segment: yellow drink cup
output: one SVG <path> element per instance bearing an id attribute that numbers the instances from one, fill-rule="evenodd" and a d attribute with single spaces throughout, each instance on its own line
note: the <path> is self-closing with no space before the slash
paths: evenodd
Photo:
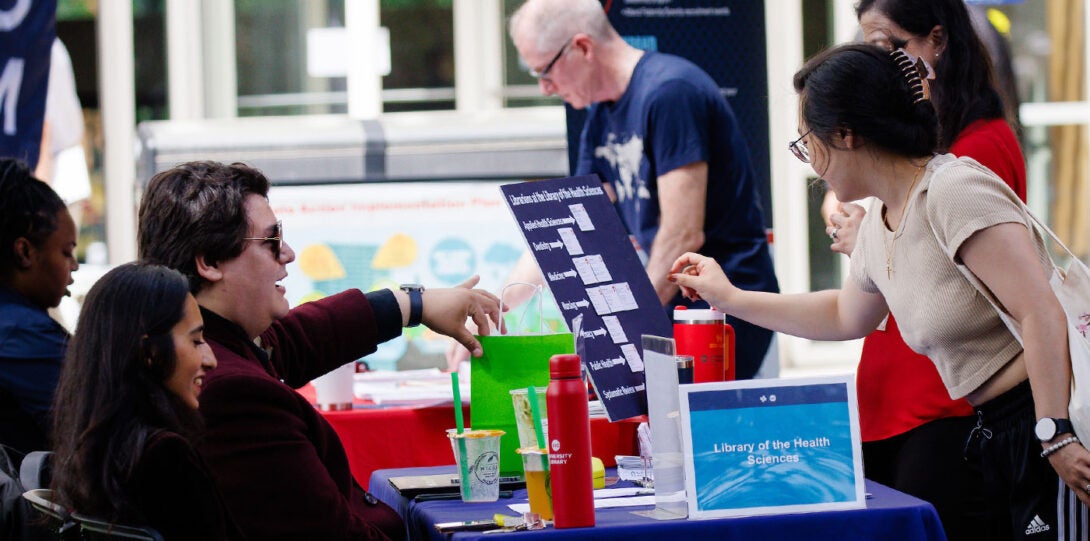
<path id="1" fill-rule="evenodd" d="M 517 450 L 522 457 L 523 466 L 531 513 L 538 513 L 543 520 L 552 520 L 553 516 L 548 465 L 548 456 L 544 449 L 536 448 L 528 448 L 524 447 Z"/>

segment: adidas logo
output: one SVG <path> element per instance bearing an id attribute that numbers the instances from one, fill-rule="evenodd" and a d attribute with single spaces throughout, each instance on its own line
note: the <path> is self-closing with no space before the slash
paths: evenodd
<path id="1" fill-rule="evenodd" d="M 1050 526 L 1041 519 L 1038 514 L 1036 515 L 1027 526 L 1025 530 L 1025 534 L 1028 535 L 1045 532 L 1050 530 Z"/>

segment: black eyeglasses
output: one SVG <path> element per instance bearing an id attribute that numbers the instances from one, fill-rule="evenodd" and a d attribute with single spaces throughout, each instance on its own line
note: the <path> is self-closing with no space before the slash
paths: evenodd
<path id="1" fill-rule="evenodd" d="M 789 148 L 796 158 L 797 158 L 804 163 L 810 163 L 810 159 L 807 146 L 803 139 L 812 132 L 812 129 L 804 133 L 797 139 L 789 143 Z"/>
<path id="2" fill-rule="evenodd" d="M 282 222 L 278 220 L 273 227 L 273 237 L 259 237 L 243 238 L 243 240 L 252 241 L 258 241 L 269 242 L 274 255 L 278 260 L 280 257 L 283 243 Z"/>
<path id="3" fill-rule="evenodd" d="M 534 78 L 549 81 L 551 81 L 548 76 L 549 73 L 554 66 L 561 57 L 574 38 L 574 36 L 565 41 L 565 42 L 553 58 L 546 65 L 540 72 L 531 68 L 528 73 Z"/>

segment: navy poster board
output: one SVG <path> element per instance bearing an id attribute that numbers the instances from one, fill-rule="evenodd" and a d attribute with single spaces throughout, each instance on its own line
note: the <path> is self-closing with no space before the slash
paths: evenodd
<path id="1" fill-rule="evenodd" d="M 601 0 L 612 25 L 629 44 L 640 49 L 668 53 L 688 59 L 705 71 L 720 87 L 737 118 L 740 128 L 746 139 L 766 226 L 772 228 L 772 215 L 769 148 L 767 57 L 764 0 L 663 0 L 637 2 L 632 0 Z M 567 114 L 570 171 L 574 172 L 586 112 L 566 106 Z"/>
<path id="2" fill-rule="evenodd" d="M 575 332 L 574 319 L 582 315 L 579 337 L 583 342 L 582 360 L 610 421 L 647 414 L 641 338 L 643 334 L 672 336 L 672 325 L 662 306 L 613 205 L 596 175 L 581 176 L 501 185 L 504 197 L 539 266 L 568 326 Z"/>
<path id="3" fill-rule="evenodd" d="M 40 149 L 52 46 L 55 36 L 56 0 L 0 0 L 0 157 L 11 157 L 26 161 L 32 170 L 36 166 Z"/>

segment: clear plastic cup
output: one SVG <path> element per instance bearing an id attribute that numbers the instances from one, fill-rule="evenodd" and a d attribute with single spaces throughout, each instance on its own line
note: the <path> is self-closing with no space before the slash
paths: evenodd
<path id="1" fill-rule="evenodd" d="M 551 487 L 548 463 L 548 456 L 545 450 L 540 448 L 520 448 L 517 452 L 521 454 L 531 513 L 538 513 L 543 520 L 553 520 L 553 515 L 551 500 Z"/>
<path id="2" fill-rule="evenodd" d="M 512 398 L 519 440 L 519 448 L 536 448 L 541 446 L 537 440 L 528 395 L 527 388 L 519 388 L 510 391 Z M 538 411 L 541 418 L 543 435 L 547 440 L 546 387 L 535 387 L 538 403 Z"/>
<path id="3" fill-rule="evenodd" d="M 457 434 L 457 429 L 448 429 L 447 434 L 450 439 L 456 463 L 458 467 L 462 500 L 466 502 L 493 502 L 498 500 L 499 490 L 500 438 L 506 433 L 501 430 L 466 430 L 461 434 Z"/>

